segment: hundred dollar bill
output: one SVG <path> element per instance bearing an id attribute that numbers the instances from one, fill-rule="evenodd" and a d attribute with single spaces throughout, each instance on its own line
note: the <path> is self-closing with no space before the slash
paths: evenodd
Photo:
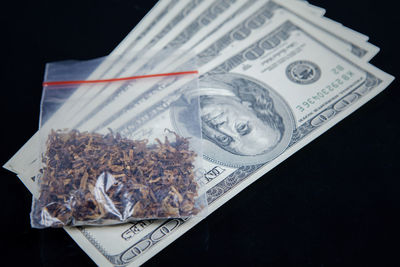
<path id="1" fill-rule="evenodd" d="M 25 172 L 26 169 L 32 169 L 28 166 L 36 163 L 35 158 L 37 154 L 36 150 L 33 148 L 37 142 L 37 135 L 35 135 L 8 163 L 6 163 L 5 167 L 15 172 L 20 173 Z M 71 114 L 70 110 L 67 112 L 63 111 L 63 109 L 59 109 L 61 114 Z M 165 9 L 170 8 L 170 10 L 173 6 L 172 4 L 176 3 L 172 1 Z M 365 54 L 365 49 L 359 49 L 353 51 L 363 51 L 359 55 Z M 89 91 L 93 92 L 93 90 L 83 90 L 88 93 Z M 141 42 L 142 46 L 145 42 Z M 317 20 L 316 23 L 320 23 Z M 132 39 L 131 37 L 126 39 Z M 353 44 L 351 45 L 359 47 Z M 94 80 L 97 77 L 93 77 Z"/>
<path id="2" fill-rule="evenodd" d="M 83 125 L 77 125 L 83 127 L 87 130 L 98 130 L 102 128 L 112 127 L 106 123 L 99 124 L 100 121 L 108 122 L 112 121 L 112 125 L 113 127 L 125 118 L 129 119 L 133 111 L 132 108 L 137 106 L 137 101 L 131 99 L 129 96 L 140 94 L 140 91 L 127 88 L 121 88 L 121 90 L 116 91 L 107 101 L 103 102 L 99 105 L 103 110 L 96 110 L 96 115 L 88 122 Z M 286 15 L 291 15 L 290 12 L 272 2 L 264 3 L 264 10 L 262 7 L 255 5 L 254 9 L 250 8 L 249 13 L 250 18 L 256 14 L 262 13 L 260 7 L 266 15 L 269 11 L 270 16 L 269 20 L 275 20 Z M 246 34 L 236 30 L 241 29 L 241 25 L 234 26 L 233 29 L 228 30 L 222 29 L 220 37 L 221 37 L 218 41 L 226 42 L 230 35 L 235 34 L 237 35 Z M 179 64 L 179 60 L 174 60 L 174 62 L 165 62 L 156 64 L 156 61 L 152 65 L 159 69 L 164 69 L 167 65 L 170 67 L 175 64 Z M 215 56 L 223 52 L 225 47 L 231 49 L 235 44 L 230 42 L 229 46 L 220 46 L 218 51 L 211 51 Z M 258 29 L 254 29 L 250 34 L 255 34 L 259 31 L 264 30 L 261 26 L 265 23 L 267 25 L 268 18 L 263 22 L 257 21 L 258 25 Z M 204 57 L 199 58 L 199 71 L 203 70 L 203 66 L 211 57 Z M 208 40 L 193 48 L 203 47 L 207 47 L 214 38 L 209 38 L 209 42 L 207 43 Z M 335 43 L 335 39 L 330 36 L 325 36 L 330 43 Z M 149 90 L 153 96 L 155 91 L 159 91 L 160 87 L 156 87 Z M 210 48 L 208 51 L 203 53 L 210 53 Z M 341 44 L 339 41 L 336 47 Z M 246 17 L 245 12 L 242 17 Z M 211 45 L 211 46 L 215 45 L 215 42 Z M 114 120 L 117 118 L 121 118 L 118 120 Z M 147 91 L 146 94 L 150 94 Z"/>
<path id="3" fill-rule="evenodd" d="M 118 111 L 120 107 L 124 107 L 130 100 L 129 96 L 136 95 L 131 91 L 129 91 L 124 88 L 118 88 L 112 85 L 107 87 L 107 89 L 110 93 L 111 97 L 107 97 L 104 95 L 99 95 L 94 99 L 90 100 L 90 105 L 85 105 L 87 108 L 78 112 L 87 116 L 73 116 L 71 123 L 81 121 L 76 125 L 78 126 L 92 122 L 92 126 L 102 118 L 107 119 L 113 112 Z M 151 58 L 141 70 L 145 73 L 149 73 L 163 71 L 171 67 L 171 63 L 175 63 L 177 61 L 171 62 L 167 56 L 170 53 L 176 52 L 176 50 L 182 47 L 188 50 L 198 49 L 199 46 L 193 46 L 196 41 L 204 36 L 199 33 L 196 33 L 196 38 L 191 39 L 192 42 L 188 42 L 190 36 L 185 29 L 182 34 L 163 47 L 160 42 L 160 50 L 156 55 Z M 342 44 L 344 49 L 348 49 L 351 51 L 360 55 L 366 53 L 367 49 L 354 49 L 355 46 L 349 44 L 337 38 L 333 38 L 331 42 L 337 42 L 337 47 Z M 138 64 L 127 64 L 124 70 L 121 70 L 122 74 L 119 72 L 113 72 L 123 76 L 131 76 L 133 71 L 141 68 Z M 234 20 L 231 18 L 228 23 L 233 24 Z M 215 39 L 215 35 L 211 35 L 209 39 Z M 200 24 L 195 20 L 195 25 Z M 203 13 L 199 18 L 204 17 Z M 215 20 L 217 25 L 219 20 Z M 222 15 L 221 20 L 225 18 Z M 121 91 L 126 91 L 125 93 L 121 93 Z M 235 8 L 231 8 L 233 13 L 234 9 Z M 242 7 L 239 11 L 243 11 Z M 225 15 L 229 15 L 228 11 Z M 135 93 L 139 93 L 136 89 Z M 93 110 L 88 112 L 91 108 Z M 315 22 L 314 25 L 318 25 Z"/>
<path id="4" fill-rule="evenodd" d="M 90 100 L 90 105 L 85 105 L 86 109 L 80 110 L 72 118 L 76 119 L 68 123 L 70 123 L 81 117 L 77 114 L 87 114 L 76 126 L 76 127 L 80 126 L 84 121 L 87 124 L 88 118 L 95 117 L 90 120 L 95 123 L 98 121 L 98 118 L 105 118 L 120 107 L 125 105 L 126 101 L 129 101 L 130 97 L 126 97 L 129 96 L 136 95 L 132 91 L 121 93 L 126 88 L 119 88 L 118 90 L 112 86 L 108 86 L 106 91 L 113 92 L 111 98 L 104 97 L 104 94 L 98 94 L 94 90 L 95 99 Z M 181 46 L 193 49 L 192 44 L 203 37 L 207 31 L 203 31 L 200 35 L 201 30 L 194 35 L 198 38 L 191 38 L 194 31 L 193 28 L 198 30 L 200 23 L 206 18 L 210 11 L 211 10 L 207 10 L 202 14 L 181 33 L 159 52 L 159 56 L 147 63 L 145 69 L 149 71 L 153 69 L 152 66 L 157 66 L 157 70 L 165 70 L 170 64 L 167 59 L 167 64 L 160 64 L 160 59 L 165 58 L 165 54 L 171 53 Z M 226 12 L 219 17 L 220 20 L 214 18 L 213 23 L 217 24 L 221 21 L 225 19 L 225 17 L 231 13 L 236 11 L 239 5 L 236 2 L 236 8 L 234 3 L 231 5 L 230 12 Z M 131 75 L 132 67 L 138 69 L 139 64 L 127 64 L 131 67 L 126 67 L 127 70 L 122 74 L 118 73 L 117 67 L 113 73 L 113 74 L 122 76 Z M 226 7 L 230 7 L 224 1 L 217 1 L 208 9 L 215 9 L 214 6 L 220 6 L 219 10 L 223 10 L 222 7 L 224 2 Z M 90 107 L 96 106 L 98 107 L 94 109 Z M 63 121 L 64 126 L 68 122 Z M 177 31 L 180 32 L 179 27 L 177 27 Z M 239 11 L 243 11 L 242 6 Z M 202 30 L 207 30 L 207 28 L 203 28 Z M 246 3 L 253 2 L 255 1 L 249 1 Z M 211 22 L 208 26 L 212 26 Z M 136 89 L 135 93 L 139 93 Z M 91 108 L 92 112 L 88 112 Z M 164 42 L 158 42 L 162 44 Z M 198 27 L 193 27 L 194 25 Z M 191 30 L 192 35 L 190 33 Z"/>
<path id="5" fill-rule="evenodd" d="M 239 15 L 250 6 L 257 2 L 256 0 L 240 1 L 235 3 L 235 1 L 220 0 L 215 2 L 211 5 L 182 31 L 183 26 L 175 24 L 175 32 L 180 32 L 176 38 L 170 38 L 174 35 L 170 31 L 168 38 L 173 40 L 169 44 L 167 38 L 160 41 L 166 31 L 164 30 L 159 34 L 147 45 L 145 51 L 135 53 L 142 56 L 147 53 L 159 50 L 158 55 L 154 57 L 141 68 L 137 61 L 138 56 L 134 57 L 124 69 L 120 70 L 118 64 L 106 74 L 110 77 L 132 75 L 136 69 L 143 70 L 138 74 L 148 73 L 153 69 L 152 66 L 157 66 L 159 71 L 164 71 L 171 64 L 160 64 L 161 60 L 167 57 L 170 53 L 174 53 L 179 47 L 183 51 L 190 51 L 197 48 L 192 44 L 197 44 L 207 36 L 215 32 L 215 28 L 219 28 L 223 25 L 230 23 L 233 19 Z M 115 95 L 119 95 L 118 91 L 109 99 L 103 99 L 95 92 L 96 99 L 90 100 L 90 105 L 84 105 L 85 108 L 77 111 L 70 117 L 73 119 L 67 122 L 63 121 L 63 125 L 80 121 L 75 125 L 79 126 L 93 116 L 96 115 L 96 117 L 90 121 L 96 121 L 96 118 L 102 118 L 116 110 L 122 105 L 119 100 L 115 101 Z M 307 5 L 301 1 L 295 0 L 290 1 L 297 8 L 307 10 Z M 115 88 L 106 87 L 108 91 L 114 91 Z M 83 119 L 78 115 L 87 114 Z M 174 28 L 169 25 L 165 28 L 169 29 Z M 150 50 L 153 46 L 157 50 Z M 186 14 L 190 12 L 183 11 L 182 13 Z M 164 48 L 163 43 L 168 43 Z M 97 105 L 97 108 L 93 109 L 92 107 Z M 108 105 L 113 102 L 115 105 Z M 123 96 L 122 99 L 128 99 Z M 88 112 L 91 108 L 93 110 Z"/>
<path id="6" fill-rule="evenodd" d="M 207 191 L 210 213 L 215 210 L 268 171 L 300 149 L 379 93 L 389 85 L 393 77 L 360 60 L 335 50 L 315 28 L 305 25 L 303 21 L 293 16 L 284 16 L 233 49 L 227 54 L 222 55 L 200 77 L 201 116 L 200 121 L 203 129 L 205 157 L 204 162 L 205 169 L 204 182 Z M 203 218 L 192 218 L 185 220 L 178 219 L 141 222 L 109 227 L 89 227 L 65 228 L 71 236 L 99 266 L 137 266 L 142 264 L 199 222 Z M 194 120 L 185 106 L 169 99 L 160 98 L 141 107 L 141 111 L 133 118 L 136 124 L 128 123 L 121 125 L 120 131 L 127 136 L 147 136 L 151 131 L 151 122 L 169 123 L 179 133 L 191 132 L 188 125 Z M 182 96 L 188 102 L 195 93 Z M 171 89 L 167 96 L 179 88 Z M 21 175 L 20 179 L 30 179 Z"/>

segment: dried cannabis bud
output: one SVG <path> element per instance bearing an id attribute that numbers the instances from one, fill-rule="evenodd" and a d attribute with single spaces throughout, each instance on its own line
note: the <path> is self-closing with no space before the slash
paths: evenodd
<path id="1" fill-rule="evenodd" d="M 87 223 L 98 224 L 107 219 L 119 222 L 134 219 L 179 217 L 193 215 L 199 211 L 195 206 L 198 187 L 194 177 L 193 164 L 196 154 L 189 150 L 189 141 L 175 134 L 176 142 L 170 142 L 167 137 L 163 143 L 156 138 L 157 144 L 149 146 L 147 140 L 131 140 L 123 138 L 118 134 L 114 136 L 112 133 L 104 135 L 73 130 L 69 132 L 52 131 L 47 140 L 47 148 L 43 160 L 45 166 L 42 170 L 43 175 L 40 182 L 41 189 L 34 215 L 45 226 L 57 227 Z"/>

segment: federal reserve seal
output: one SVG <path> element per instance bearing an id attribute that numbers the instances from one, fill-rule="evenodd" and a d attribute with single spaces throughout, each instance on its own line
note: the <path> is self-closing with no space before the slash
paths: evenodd
<path id="1" fill-rule="evenodd" d="M 290 63 L 286 69 L 286 74 L 289 79 L 294 82 L 298 84 L 304 84 L 302 85 L 310 84 L 315 82 L 319 79 L 321 75 L 321 71 L 319 67 L 314 63 L 309 61 L 304 60 L 301 60 Z"/>

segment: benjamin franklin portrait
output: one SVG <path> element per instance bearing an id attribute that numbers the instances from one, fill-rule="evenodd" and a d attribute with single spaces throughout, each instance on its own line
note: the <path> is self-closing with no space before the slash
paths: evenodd
<path id="1" fill-rule="evenodd" d="M 205 158 L 213 162 L 229 166 L 239 166 L 250 165 L 267 162 L 282 153 L 287 146 L 293 130 L 293 121 L 291 113 L 286 104 L 280 96 L 270 88 L 241 75 L 226 74 L 209 77 L 200 81 L 196 94 L 192 94 L 189 98 L 198 97 L 199 101 L 199 119 L 189 117 L 194 113 L 187 110 L 181 110 L 174 115 L 180 123 L 175 124 L 178 128 L 187 127 L 191 123 L 196 122 L 201 125 L 203 144 L 203 151 Z"/>

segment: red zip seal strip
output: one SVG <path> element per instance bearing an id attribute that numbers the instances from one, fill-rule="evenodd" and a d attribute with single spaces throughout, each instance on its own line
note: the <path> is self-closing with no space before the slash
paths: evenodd
<path id="1" fill-rule="evenodd" d="M 194 71 L 177 72 L 167 73 L 155 74 L 126 77 L 120 78 L 107 79 L 91 80 L 81 80 L 65 81 L 43 82 L 43 86 L 68 85 L 82 84 L 93 83 L 101 83 L 108 82 L 125 81 L 139 79 L 150 78 L 159 77 L 174 76 L 192 74 L 198 74 L 197 70 Z"/>

